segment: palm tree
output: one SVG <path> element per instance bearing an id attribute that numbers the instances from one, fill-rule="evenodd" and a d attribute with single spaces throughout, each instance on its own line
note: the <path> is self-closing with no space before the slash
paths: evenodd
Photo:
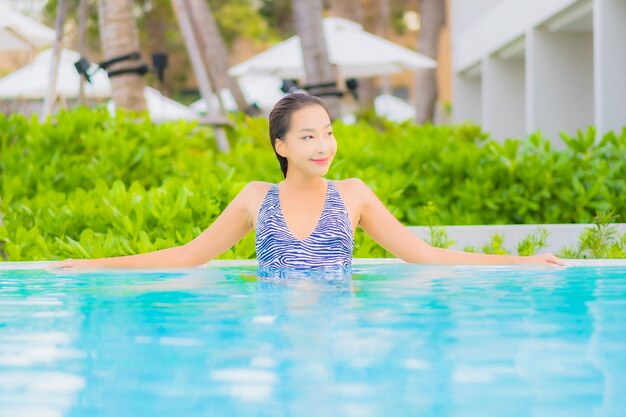
<path id="1" fill-rule="evenodd" d="M 196 21 L 202 46 L 208 59 L 208 68 L 216 93 L 225 88 L 229 89 L 240 111 L 247 111 L 248 105 L 236 79 L 228 75 L 227 72 L 229 66 L 227 49 L 212 12 L 208 3 L 204 0 L 190 0 L 189 5 L 192 12 L 192 16 Z"/>
<path id="2" fill-rule="evenodd" d="M 327 49 L 322 27 L 323 9 L 322 0 L 292 0 L 292 8 L 296 29 L 300 39 L 303 60 L 307 85 L 315 85 L 337 81 L 336 73 L 329 60 Z M 340 106 L 339 97 L 329 95 L 323 97 L 327 105 L 332 118 L 336 118 L 340 117 Z M 336 90 L 336 88 L 324 89 L 312 89 L 311 94 L 319 94 L 329 90 Z"/>
<path id="3" fill-rule="evenodd" d="M 187 49 L 190 60 L 194 71 L 201 95 L 207 104 L 208 113 L 213 120 L 216 116 L 223 117 L 223 107 L 220 102 L 220 109 L 217 111 L 211 108 L 213 92 L 212 80 L 207 67 L 207 58 L 201 49 L 200 43 L 198 37 L 200 31 L 198 27 L 199 20 L 192 18 L 193 11 L 189 6 L 189 2 L 184 0 L 172 0 L 172 5 L 178 21 Z M 222 126 L 216 125 L 214 130 L 218 147 L 223 152 L 229 152 L 230 148 L 225 131 Z"/>
<path id="4" fill-rule="evenodd" d="M 133 4 L 132 0 L 99 0 L 99 17 L 100 35 L 104 58 L 107 60 L 140 50 L 139 39 L 137 25 L 132 13 Z M 117 108 L 123 108 L 135 111 L 144 111 L 146 107 L 144 92 L 145 83 L 142 75 L 135 73 L 127 73 L 111 77 L 112 98 Z M 127 60 L 111 66 L 111 70 L 116 70 L 135 67 L 141 63 L 136 60 Z"/>
<path id="5" fill-rule="evenodd" d="M 439 49 L 439 39 L 441 31 L 445 24 L 445 17 L 446 11 L 445 0 L 420 0 L 419 6 L 421 18 L 420 17 L 421 24 L 419 34 L 418 52 L 430 57 L 436 60 Z M 417 72 L 416 79 L 416 95 L 415 93 L 416 121 L 422 123 L 433 120 L 438 96 L 437 75 L 435 69 L 422 69 Z"/>
<path id="6" fill-rule="evenodd" d="M 330 8 L 333 13 L 333 15 L 351 20 L 361 24 L 363 24 L 364 16 L 363 6 L 361 0 L 330 0 Z"/>
<path id="7" fill-rule="evenodd" d="M 334 16 L 344 18 L 355 22 L 364 25 L 365 21 L 365 16 L 362 0 L 330 0 L 330 8 Z M 366 77 L 358 79 L 358 93 L 359 105 L 361 108 L 372 107 L 376 88 L 373 77 Z"/>
<path id="8" fill-rule="evenodd" d="M 79 52 L 82 57 L 86 56 L 87 50 L 87 29 L 88 11 L 88 7 L 87 0 L 80 0 L 79 5 L 79 24 L 78 47 Z M 85 93 L 84 89 L 86 78 L 84 74 L 81 74 L 79 88 L 79 92 L 78 103 L 85 105 Z"/>
<path id="9" fill-rule="evenodd" d="M 390 7 L 389 0 L 379 0 L 377 9 L 375 12 L 375 32 L 379 37 L 387 38 L 389 29 L 391 12 Z M 389 74 L 382 77 L 381 88 L 383 94 L 391 94 L 391 86 Z"/>
<path id="10" fill-rule="evenodd" d="M 47 91 L 44 99 L 42 111 L 42 118 L 45 119 L 51 114 L 57 97 L 56 87 L 58 76 L 58 70 L 61 52 L 63 36 L 63 29 L 66 11 L 66 5 L 64 0 L 58 0 L 57 7 L 57 12 L 55 28 L 56 35 L 53 46 L 53 55 L 51 61 L 51 66 L 49 72 Z"/>

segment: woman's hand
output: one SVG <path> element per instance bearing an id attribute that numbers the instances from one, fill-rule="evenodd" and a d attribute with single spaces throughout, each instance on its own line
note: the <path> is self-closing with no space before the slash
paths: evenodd
<path id="1" fill-rule="evenodd" d="M 62 261 L 54 262 L 48 265 L 47 269 L 67 269 L 90 268 L 96 268 L 100 265 L 97 264 L 97 259 L 77 259 L 69 258 Z"/>
<path id="2" fill-rule="evenodd" d="M 566 266 L 566 263 L 561 259 L 550 253 L 539 254 L 541 255 L 529 256 L 522 256 L 518 257 L 519 263 L 522 264 L 538 265 L 545 264 L 549 264 L 553 265 Z"/>

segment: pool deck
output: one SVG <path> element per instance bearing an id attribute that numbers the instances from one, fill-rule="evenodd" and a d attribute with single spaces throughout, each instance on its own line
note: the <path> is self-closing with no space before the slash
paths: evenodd
<path id="1" fill-rule="evenodd" d="M 588 266 L 592 267 L 613 266 L 626 266 L 626 259 L 605 259 L 589 260 L 571 259 L 564 261 L 570 266 Z M 37 262 L 0 262 L 0 270 L 25 270 L 44 269 L 52 262 L 46 261 L 39 261 Z M 206 264 L 196 268 L 227 267 L 257 267 L 257 260 L 213 260 Z M 397 258 L 353 258 L 353 265 L 370 265 L 393 264 L 401 264 L 405 262 Z M 508 266 L 506 265 L 492 265 L 497 267 Z M 489 265 L 480 265 L 481 268 Z M 439 265 L 443 267 L 452 265 Z M 510 266 L 515 267 L 518 265 L 511 265 Z"/>

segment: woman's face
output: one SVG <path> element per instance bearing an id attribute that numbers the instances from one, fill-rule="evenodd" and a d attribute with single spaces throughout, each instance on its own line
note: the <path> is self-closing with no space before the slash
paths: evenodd
<path id="1" fill-rule="evenodd" d="M 309 175 L 322 176 L 326 175 L 337 150 L 337 143 L 333 133 L 330 119 L 325 109 L 318 105 L 311 105 L 298 110 L 291 114 L 290 127 L 284 138 L 275 141 L 276 152 L 288 159 L 288 173 L 293 169 Z"/>

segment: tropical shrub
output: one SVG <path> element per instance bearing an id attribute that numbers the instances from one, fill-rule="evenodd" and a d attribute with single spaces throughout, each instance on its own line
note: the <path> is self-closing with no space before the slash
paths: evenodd
<path id="1" fill-rule="evenodd" d="M 612 211 L 610 212 L 601 212 L 597 214 L 593 221 L 594 225 L 585 229 L 580 235 L 577 247 L 564 247 L 559 256 L 575 259 L 620 258 L 622 259 L 626 258 L 626 234 L 618 236 L 616 225 L 611 224 L 620 217 Z"/>
<path id="2" fill-rule="evenodd" d="M 82 108 L 60 113 L 50 120 L 0 115 L 0 252 L 6 260 L 29 260 L 111 256 L 143 252 L 185 243 L 205 229 L 250 180 L 277 182 L 283 179 L 267 136 L 267 120 L 237 116 L 228 132 L 233 150 L 230 154 L 217 153 L 211 128 L 183 122 L 154 125 L 148 119 L 133 119 L 121 113 L 112 118 L 105 109 L 90 110 Z M 609 133 L 596 143 L 594 129 L 572 136 L 562 135 L 566 148 L 558 150 L 538 133 L 524 139 L 511 139 L 499 144 L 475 126 L 418 126 L 411 123 L 398 124 L 380 120 L 375 123 L 362 122 L 351 126 L 336 123 L 334 128 L 340 149 L 329 174 L 330 179 L 357 177 L 366 182 L 400 221 L 408 225 L 428 225 L 436 231 L 436 225 L 483 224 L 566 223 L 590 222 L 598 210 L 626 213 L 626 129 L 619 134 Z M 361 232 L 356 233 L 355 257 L 381 257 L 390 255 Z M 222 258 L 254 258 L 254 235 L 250 234 Z M 450 243 L 440 231 L 436 237 L 440 246 Z M 435 206 L 436 219 L 429 213 Z"/>

